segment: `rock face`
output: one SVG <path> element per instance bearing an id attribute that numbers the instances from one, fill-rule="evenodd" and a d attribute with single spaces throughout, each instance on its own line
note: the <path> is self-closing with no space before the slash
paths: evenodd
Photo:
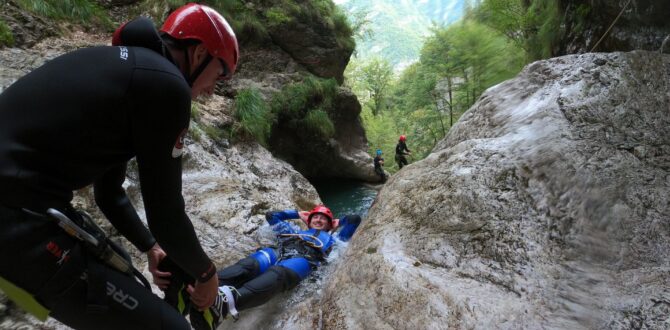
<path id="1" fill-rule="evenodd" d="M 329 78 L 334 78 L 340 83 L 344 81 L 343 73 L 349 61 L 353 49 L 346 49 L 338 45 L 336 37 L 331 29 L 325 26 L 325 22 L 310 22 L 310 24 L 306 24 L 302 22 L 295 22 L 291 24 L 282 25 L 270 31 L 271 36 L 273 41 L 292 56 L 297 62 L 309 69 L 309 71 L 320 77 Z"/>
<path id="2" fill-rule="evenodd" d="M 529 64 L 518 77 L 490 88 L 462 118 L 427 158 L 400 171 L 384 186 L 365 220 L 318 298 L 293 307 L 295 317 L 286 317 L 276 322 L 274 328 L 375 329 L 485 329 L 668 328 L 670 309 L 670 203 L 670 55 L 639 51 L 627 53 L 590 54 L 567 56 Z"/>
<path id="3" fill-rule="evenodd" d="M 241 49 L 240 63 L 234 79 L 219 85 L 216 93 L 232 100 L 241 89 L 257 88 L 267 101 L 285 85 L 302 80 L 305 74 L 312 74 L 324 78 L 334 78 L 342 83 L 344 70 L 353 51 L 339 43 L 333 26 L 321 18 L 300 16 L 285 24 L 278 24 L 269 30 L 270 37 L 260 44 L 241 40 Z M 372 171 L 372 159 L 367 153 L 367 140 L 359 118 L 360 106 L 355 96 L 349 91 L 343 91 L 343 102 L 337 107 L 337 111 L 328 113 L 338 129 L 338 134 L 327 149 L 302 140 L 320 157 L 302 159 L 297 163 L 290 163 L 300 170 L 320 168 L 321 172 L 310 171 L 302 173 L 309 176 L 321 173 L 336 177 L 341 175 L 346 178 L 370 181 L 377 180 Z M 43 55 L 46 59 L 56 57 L 59 53 L 39 51 L 54 40 L 46 37 L 54 36 L 55 23 L 46 21 L 20 9 L 13 0 L 9 0 L 0 13 L 0 17 L 7 22 L 14 34 L 17 47 L 33 47 L 30 52 Z M 0 72 L 0 92 L 12 83 L 17 76 L 27 73 L 28 69 L 41 65 L 45 59 L 38 57 L 28 57 L 33 63 L 22 57 L 18 48 L 1 49 L 0 66 L 9 68 Z M 100 4 L 108 8 L 123 22 L 128 21 L 127 12 L 138 0 L 100 0 Z M 89 37 L 80 33 L 81 41 L 74 40 L 66 51 L 90 45 Z M 257 8 L 259 17 L 263 17 L 264 5 L 277 5 L 252 0 L 245 5 L 251 8 Z M 102 44 L 108 43 L 111 37 L 108 33 L 102 40 Z M 353 118 L 346 123 L 336 118 Z M 286 141 L 282 144 L 287 145 L 294 141 Z M 333 160 L 328 162 L 320 162 L 324 159 Z M 345 137 L 340 132 L 348 132 Z"/>
<path id="4" fill-rule="evenodd" d="M 588 1 L 588 6 L 584 1 L 570 0 L 559 0 L 560 5 L 565 12 L 562 24 L 566 34 L 559 43 L 559 48 L 555 55 L 560 55 L 590 52 L 621 12 L 621 17 L 616 21 L 611 30 L 594 51 L 603 52 L 642 50 L 659 50 L 664 40 L 670 36 L 670 21 L 667 16 L 670 11 L 670 2 L 663 0 L 636 0 L 632 1 L 598 0 Z M 665 53 L 670 53 L 670 40 L 666 42 Z M 622 11 L 625 4 L 629 5 Z"/>
<path id="5" fill-rule="evenodd" d="M 4 0 L 0 5 L 0 19 L 7 23 L 13 34 L 16 47 L 31 47 L 44 38 L 55 35 L 54 30 L 58 29 L 56 24 L 48 22 L 41 18 L 29 14 L 25 12 L 12 0 Z"/>
<path id="6" fill-rule="evenodd" d="M 269 145 L 273 153 L 293 165 L 300 173 L 309 178 L 337 177 L 373 182 L 378 181 L 378 176 L 374 173 L 372 157 L 367 153 L 368 142 L 360 118 L 361 105 L 355 95 L 347 88 L 340 87 L 328 114 L 335 127 L 335 135 L 326 143 L 321 143 L 292 129 L 288 129 L 289 123 L 280 123 L 279 128 L 274 131 Z M 225 95 L 227 90 L 233 95 L 244 88 L 254 88 L 260 91 L 266 101 L 271 100 L 273 94 L 279 92 L 283 86 L 303 80 L 305 69 L 285 52 L 276 47 L 242 49 L 242 58 L 247 59 L 240 65 L 240 70 L 232 80 L 223 84 L 220 93 Z"/>
<path id="7" fill-rule="evenodd" d="M 360 103 L 350 90 L 340 87 L 333 102 L 334 107 L 328 114 L 335 126 L 335 135 L 325 143 L 319 139 L 294 129 L 282 128 L 275 130 L 271 143 L 271 149 L 281 158 L 292 164 L 297 170 L 308 178 L 351 178 L 364 181 L 373 182 L 380 179 L 374 172 L 372 157 L 367 152 L 367 140 L 359 116 L 361 109 Z"/>

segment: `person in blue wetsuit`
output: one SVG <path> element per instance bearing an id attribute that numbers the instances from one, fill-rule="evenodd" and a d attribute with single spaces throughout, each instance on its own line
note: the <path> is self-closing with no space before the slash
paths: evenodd
<path id="1" fill-rule="evenodd" d="M 306 278 L 320 265 L 324 262 L 338 240 L 349 241 L 362 220 L 359 215 L 348 215 L 340 219 L 334 219 L 331 210 L 320 204 L 307 213 L 295 210 L 273 211 L 266 213 L 266 220 L 277 234 L 278 246 L 262 248 L 236 263 L 217 272 L 221 293 L 213 306 L 203 313 L 188 306 L 188 297 L 183 289 L 191 279 L 183 276 L 168 259 L 159 267 L 173 273 L 170 284 L 166 291 L 165 300 L 184 314 L 189 313 L 192 326 L 198 330 L 202 329 L 214 330 L 229 314 L 237 320 L 239 310 L 243 310 L 261 305 L 278 293 L 292 289 L 301 281 Z M 298 230 L 285 220 L 301 218 L 308 226 L 308 230 Z M 333 233 L 336 228 L 340 230 Z"/>

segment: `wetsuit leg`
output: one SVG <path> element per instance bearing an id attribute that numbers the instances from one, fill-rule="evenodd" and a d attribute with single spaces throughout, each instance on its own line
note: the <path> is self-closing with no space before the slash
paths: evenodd
<path id="1" fill-rule="evenodd" d="M 398 165 L 401 170 L 403 166 L 408 164 L 408 162 L 405 156 L 404 155 L 400 155 L 396 158 Z"/>
<path id="2" fill-rule="evenodd" d="M 51 311 L 51 316 L 71 327 L 79 329 L 189 329 L 188 323 L 171 307 L 138 283 L 135 279 L 110 268 L 97 260 L 87 257 L 87 253 L 76 240 L 69 236 L 51 220 L 21 211 L 0 206 L 0 251 L 4 251 L 0 263 L 0 276 L 35 296 L 42 305 Z"/>
<path id="3" fill-rule="evenodd" d="M 221 270 L 217 273 L 220 286 L 227 285 L 239 288 L 245 283 L 251 280 L 257 276 L 267 271 L 272 265 L 276 264 L 277 260 L 276 252 L 270 248 L 263 248 L 250 255 L 250 256 L 238 261 L 237 263 Z"/>
<path id="4" fill-rule="evenodd" d="M 398 154 L 395 155 L 395 160 L 400 169 L 403 167 L 403 163 L 401 158 L 402 156 Z"/>
<path id="5" fill-rule="evenodd" d="M 105 284 L 107 309 L 105 311 L 93 312 L 88 312 L 87 297 L 89 285 L 85 280 L 78 280 L 62 294 L 48 297 L 40 297 L 45 306 L 51 310 L 51 316 L 63 323 L 76 329 L 190 329 L 190 325 L 186 321 L 177 311 L 141 285 L 133 279 L 121 273 L 109 269 L 105 273 Z"/>
<path id="6" fill-rule="evenodd" d="M 189 305 L 190 297 L 185 289 L 189 284 L 193 285 L 196 279 L 189 275 L 181 268 L 168 256 L 164 257 L 158 265 L 158 270 L 171 273 L 169 280 L 170 282 L 167 288 L 163 289 L 164 296 L 163 300 L 178 311 L 184 315 L 187 313 Z"/>
<path id="7" fill-rule="evenodd" d="M 380 176 L 382 182 L 385 182 L 386 180 L 386 176 L 383 170 L 384 169 L 379 168 L 375 168 L 375 172 Z"/>
<path id="8" fill-rule="evenodd" d="M 288 268 L 284 266 L 273 266 L 265 273 L 251 281 L 244 284 L 244 286 L 238 289 L 238 295 L 235 303 L 237 310 L 242 310 L 258 306 L 265 303 L 278 293 L 292 289 L 305 277 L 311 272 L 311 267 L 307 260 L 303 258 L 292 258 L 284 261 L 294 260 L 287 264 L 292 267 L 296 267 L 297 271 Z"/>

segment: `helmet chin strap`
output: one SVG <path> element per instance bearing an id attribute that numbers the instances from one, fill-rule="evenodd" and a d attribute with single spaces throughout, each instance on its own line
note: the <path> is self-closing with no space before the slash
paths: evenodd
<path id="1" fill-rule="evenodd" d="M 185 69 L 186 69 L 185 77 L 189 86 L 192 87 L 194 82 L 198 77 L 205 69 L 212 59 L 212 57 L 208 52 L 204 60 L 189 77 L 187 72 L 190 72 L 190 61 L 188 51 L 188 49 L 184 49 L 184 54 L 186 65 Z"/>

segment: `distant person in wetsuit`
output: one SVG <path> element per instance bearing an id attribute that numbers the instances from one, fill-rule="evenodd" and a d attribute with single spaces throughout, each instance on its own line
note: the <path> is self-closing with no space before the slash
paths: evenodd
<path id="1" fill-rule="evenodd" d="M 192 224 L 186 213 L 182 192 L 182 164 L 183 140 L 189 126 L 191 99 L 203 94 L 212 94 L 218 79 L 229 79 L 236 70 L 239 53 L 236 37 L 225 19 L 214 10 L 204 5 L 189 4 L 179 8 L 169 16 L 159 32 L 148 18 L 140 18 L 123 25 L 114 33 L 113 45 L 76 50 L 58 57 L 22 77 L 0 95 L 0 252 L 0 287 L 18 289 L 19 293 L 9 298 L 44 311 L 67 326 L 77 329 L 191 329 L 185 319 L 161 299 L 139 284 L 134 278 L 114 269 L 79 240 L 69 235 L 48 215 L 56 211 L 77 222 L 81 214 L 71 206 L 74 191 L 93 184 L 96 203 L 114 227 L 139 250 L 147 254 L 149 269 L 156 283 L 163 283 L 171 274 L 157 271 L 157 265 L 167 255 L 196 280 L 188 289 L 192 304 L 204 310 L 213 304 L 219 293 L 215 266 L 201 247 Z M 136 157 L 143 201 L 149 230 L 142 223 L 122 186 L 125 179 L 126 163 Z"/>
<path id="2" fill-rule="evenodd" d="M 330 209 L 322 205 L 318 205 L 309 212 L 293 210 L 273 211 L 266 213 L 266 219 L 277 235 L 279 245 L 272 247 L 265 247 L 260 249 L 233 265 L 218 271 L 219 284 L 223 299 L 217 299 L 216 303 L 203 314 L 180 302 L 188 302 L 188 295 L 182 288 L 193 279 L 183 273 L 180 277 L 180 270 L 167 257 L 159 267 L 174 274 L 170 285 L 166 289 L 165 299 L 178 310 L 184 314 L 189 313 L 192 326 L 197 330 L 214 330 L 229 314 L 237 320 L 239 310 L 243 310 L 264 304 L 278 293 L 292 289 L 324 262 L 338 240 L 349 241 L 362 220 L 359 215 L 350 215 L 335 220 Z M 302 219 L 308 226 L 308 230 L 298 230 L 285 220 Z M 337 228 L 337 233 L 331 232 Z"/>
<path id="3" fill-rule="evenodd" d="M 387 178 L 387 176 L 383 168 L 384 164 L 384 158 L 380 157 L 382 156 L 382 150 L 377 148 L 376 152 L 376 156 L 373 161 L 374 163 L 374 167 L 375 173 L 376 173 L 380 176 L 381 182 L 386 182 Z"/>
<path id="4" fill-rule="evenodd" d="M 401 170 L 403 166 L 408 164 L 408 162 L 405 156 L 407 155 L 411 155 L 411 151 L 408 148 L 406 144 L 406 137 L 405 135 L 401 135 L 395 149 L 395 159 L 399 167 Z"/>

